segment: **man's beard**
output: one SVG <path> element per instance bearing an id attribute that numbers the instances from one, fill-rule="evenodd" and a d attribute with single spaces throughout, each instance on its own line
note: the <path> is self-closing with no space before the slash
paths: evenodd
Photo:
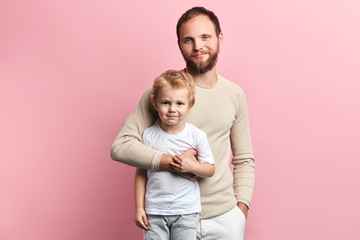
<path id="1" fill-rule="evenodd" d="M 196 75 L 203 74 L 213 69 L 214 66 L 216 65 L 218 56 L 219 48 L 215 51 L 217 52 L 208 52 L 209 56 L 209 58 L 204 62 L 194 62 L 191 58 L 191 57 L 188 58 L 183 55 L 184 59 L 186 62 L 186 66 L 189 73 Z"/>

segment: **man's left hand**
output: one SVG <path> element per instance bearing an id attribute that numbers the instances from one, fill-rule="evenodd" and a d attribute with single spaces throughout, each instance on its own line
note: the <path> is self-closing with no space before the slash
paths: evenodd
<path id="1" fill-rule="evenodd" d="M 245 219 L 247 219 L 248 209 L 247 205 L 243 203 L 239 202 L 237 203 L 239 204 L 237 204 L 240 209 L 243 213 L 245 217 Z"/>

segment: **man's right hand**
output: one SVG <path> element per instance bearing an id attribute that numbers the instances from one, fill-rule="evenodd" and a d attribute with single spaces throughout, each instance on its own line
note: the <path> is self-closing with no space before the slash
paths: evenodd
<path id="1" fill-rule="evenodd" d="M 190 149 L 186 151 L 179 155 L 182 156 L 184 158 L 190 158 L 192 160 L 197 161 L 196 157 L 198 154 L 197 150 L 195 149 Z"/>
<path id="2" fill-rule="evenodd" d="M 172 167 L 170 163 L 174 163 L 173 157 L 175 156 L 164 154 L 163 155 L 159 165 L 159 170 L 162 171 L 171 171 L 176 172 L 181 176 L 191 181 L 197 181 L 197 176 L 191 173 L 182 173 L 177 171 Z M 182 158 L 187 160 L 190 161 L 197 161 L 196 157 L 197 155 L 197 151 L 194 149 L 189 149 L 181 154 Z"/>
<path id="3" fill-rule="evenodd" d="M 184 178 L 193 182 L 196 182 L 198 178 L 199 177 L 191 173 L 178 173 L 180 176 Z"/>

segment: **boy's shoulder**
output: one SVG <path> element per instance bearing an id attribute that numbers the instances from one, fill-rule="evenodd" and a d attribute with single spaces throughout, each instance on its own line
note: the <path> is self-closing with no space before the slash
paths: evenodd
<path id="1" fill-rule="evenodd" d="M 159 128 L 159 124 L 157 123 L 156 123 L 151 126 L 145 129 L 143 133 L 143 136 L 147 136 L 149 135 L 156 134 L 158 132 Z"/>
<path id="2" fill-rule="evenodd" d="M 193 135 L 205 135 L 206 137 L 206 133 L 202 130 L 194 125 L 190 123 L 186 122 L 187 127 L 189 132 L 193 133 Z"/>

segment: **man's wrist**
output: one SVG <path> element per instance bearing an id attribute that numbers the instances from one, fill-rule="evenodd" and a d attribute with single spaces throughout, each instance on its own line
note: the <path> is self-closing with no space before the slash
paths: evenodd
<path id="1" fill-rule="evenodd" d="M 245 217 L 246 220 L 247 218 L 249 207 L 245 204 L 241 202 L 238 202 L 237 205 L 239 208 L 243 213 Z"/>
<path id="2" fill-rule="evenodd" d="M 170 171 L 171 169 L 171 167 L 169 163 L 172 162 L 173 162 L 173 156 L 167 154 L 163 154 L 161 160 L 160 159 L 159 170 L 162 171 Z"/>
<path id="3" fill-rule="evenodd" d="M 245 203 L 239 202 L 237 203 L 238 207 L 245 208 L 248 210 L 249 208 Z"/>

